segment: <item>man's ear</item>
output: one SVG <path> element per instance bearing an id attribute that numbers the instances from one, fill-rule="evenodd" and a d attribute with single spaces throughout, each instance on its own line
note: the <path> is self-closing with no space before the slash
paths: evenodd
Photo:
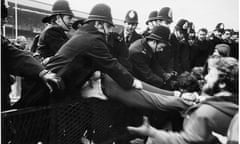
<path id="1" fill-rule="evenodd" d="M 103 29 L 103 24 L 98 21 L 96 21 L 94 26 L 98 29 Z"/>
<path id="2" fill-rule="evenodd" d="M 56 15 L 56 18 L 57 20 L 62 18 L 61 17 L 60 15 Z"/>
<path id="3" fill-rule="evenodd" d="M 60 15 L 56 15 L 56 17 L 54 18 L 56 18 L 55 22 L 58 23 L 60 22 L 61 18 L 61 16 Z"/>

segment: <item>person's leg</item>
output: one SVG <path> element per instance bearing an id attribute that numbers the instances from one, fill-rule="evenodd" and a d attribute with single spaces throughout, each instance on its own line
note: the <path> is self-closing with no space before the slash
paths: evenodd
<path id="1" fill-rule="evenodd" d="M 174 96 L 174 92 L 172 91 L 161 89 L 151 85 L 142 81 L 144 91 L 145 90 L 151 92 L 160 94 L 170 96 Z"/>
<path id="2" fill-rule="evenodd" d="M 181 111 L 186 109 L 190 106 L 184 102 L 181 98 L 173 96 L 166 95 L 159 93 L 154 93 L 144 90 L 139 90 L 135 89 L 129 90 L 125 90 L 119 86 L 116 82 L 106 75 L 103 84 L 104 93 L 110 98 L 118 100 L 124 103 L 129 106 L 134 107 L 141 108 L 145 108 L 164 111 L 174 110 Z"/>

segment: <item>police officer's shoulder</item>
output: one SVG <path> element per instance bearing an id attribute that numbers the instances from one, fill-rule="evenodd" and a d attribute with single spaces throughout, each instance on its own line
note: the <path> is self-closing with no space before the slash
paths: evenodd
<path id="1" fill-rule="evenodd" d="M 45 36 L 48 35 L 65 35 L 64 29 L 60 26 L 56 25 L 52 25 L 50 26 L 44 30 L 41 34 L 42 36 L 45 35 Z"/>
<path id="2" fill-rule="evenodd" d="M 137 32 L 135 31 L 132 33 L 136 36 L 134 37 L 140 38 L 144 37 L 143 36 Z"/>
<path id="3" fill-rule="evenodd" d="M 47 29 L 47 31 L 64 31 L 64 30 L 61 26 L 57 25 L 50 25 Z"/>
<path id="4" fill-rule="evenodd" d="M 142 51 L 144 47 L 142 45 L 142 39 L 139 39 L 135 41 L 130 45 L 129 50 L 132 50 L 136 52 L 141 52 Z"/>

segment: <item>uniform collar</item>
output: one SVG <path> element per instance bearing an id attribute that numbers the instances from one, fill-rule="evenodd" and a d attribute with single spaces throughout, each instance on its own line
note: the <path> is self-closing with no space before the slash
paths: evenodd
<path id="1" fill-rule="evenodd" d="M 83 31 L 89 33 L 100 35 L 105 36 L 105 34 L 100 32 L 95 28 L 93 24 L 87 24 L 82 27 L 78 29 L 80 30 L 78 31 Z"/>

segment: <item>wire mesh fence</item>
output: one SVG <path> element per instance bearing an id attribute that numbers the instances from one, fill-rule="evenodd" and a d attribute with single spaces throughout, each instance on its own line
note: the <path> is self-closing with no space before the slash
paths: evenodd
<path id="1" fill-rule="evenodd" d="M 115 116 L 119 115 L 114 107 L 116 108 L 116 104 L 108 101 L 104 101 L 97 99 L 91 98 L 89 99 L 83 99 L 76 101 L 68 103 L 57 104 L 43 107 L 34 107 L 22 109 L 6 111 L 2 113 L 3 134 L 5 142 L 15 144 L 91 144 L 93 143 L 98 144 L 117 143 L 117 141 L 121 141 L 124 139 L 128 139 L 129 137 L 128 133 L 126 133 L 125 128 L 118 125 L 119 124 L 116 120 L 123 122 L 125 120 L 120 120 Z"/>

